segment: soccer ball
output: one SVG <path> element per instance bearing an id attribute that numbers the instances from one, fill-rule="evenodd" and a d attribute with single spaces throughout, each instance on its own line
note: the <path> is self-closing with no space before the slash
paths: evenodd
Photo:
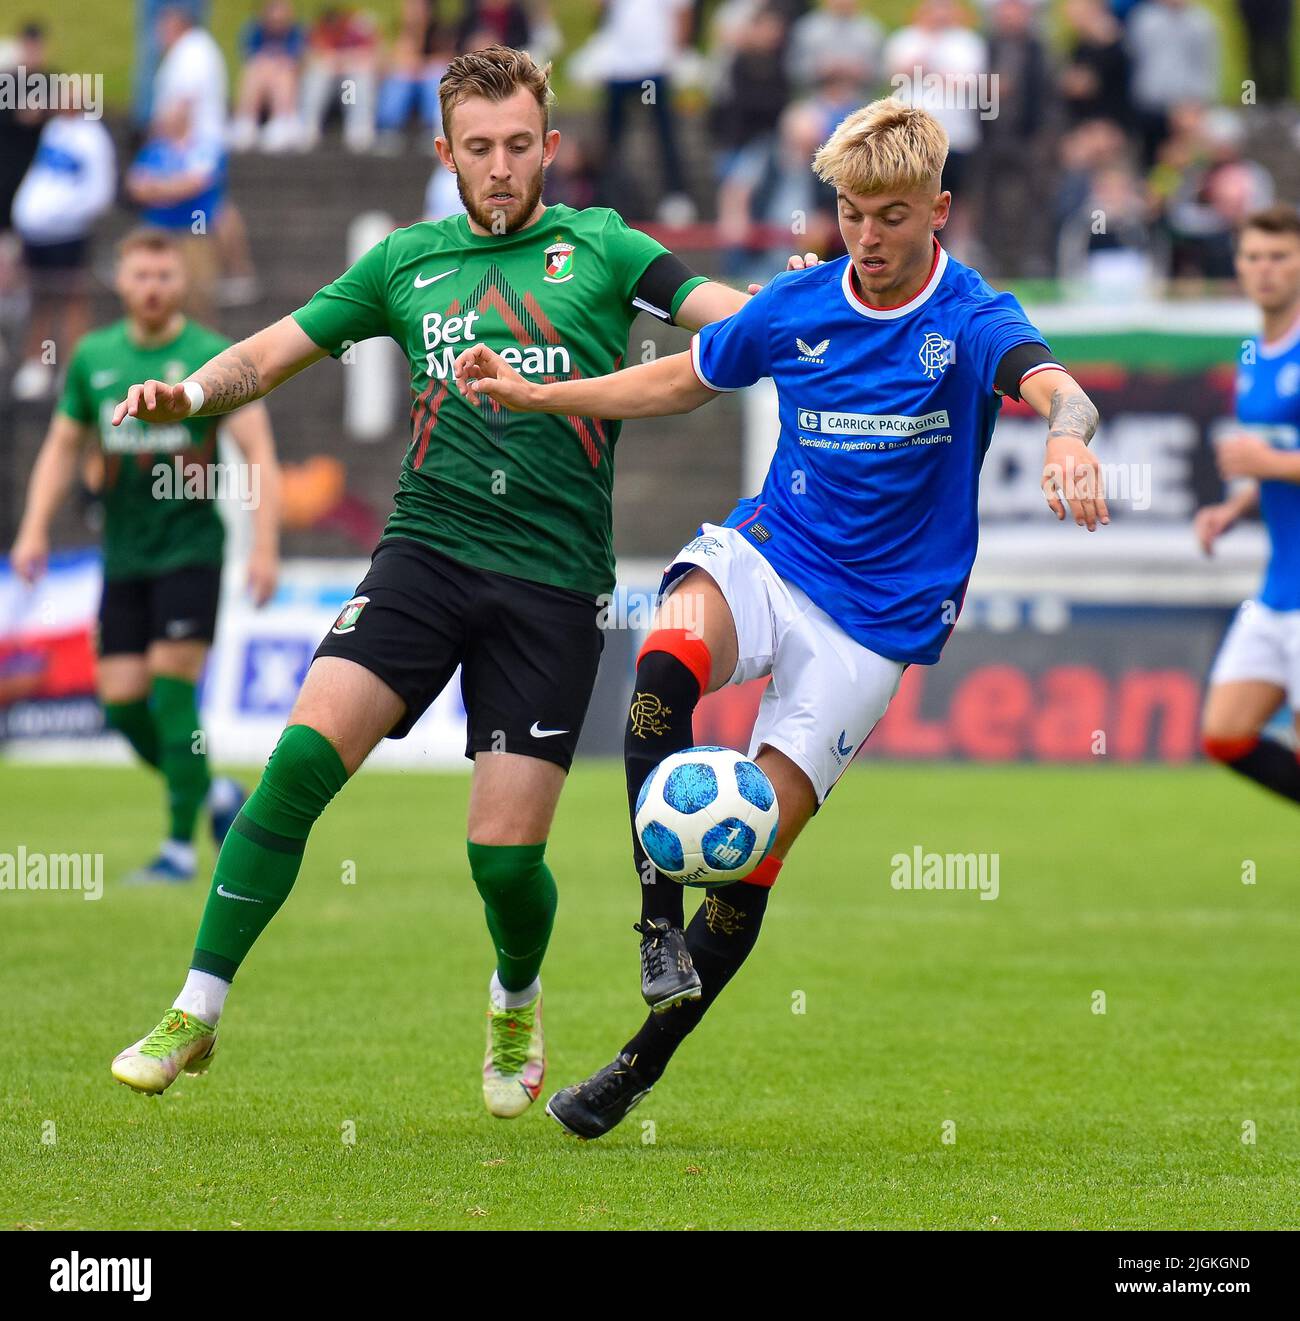
<path id="1" fill-rule="evenodd" d="M 755 763 L 734 750 L 715 746 L 699 746 L 666 757 L 645 780 L 636 802 L 635 831 L 646 853 L 660 871 L 683 885 L 702 886 L 727 884 L 747 877 L 769 853 L 777 835 L 778 809 L 772 783 Z"/>

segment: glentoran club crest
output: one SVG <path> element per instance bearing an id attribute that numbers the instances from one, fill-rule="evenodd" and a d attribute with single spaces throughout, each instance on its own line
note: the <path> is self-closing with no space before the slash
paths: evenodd
<path id="1" fill-rule="evenodd" d="M 345 603 L 340 612 L 331 632 L 335 634 L 345 634 L 353 631 L 362 612 L 369 600 L 368 596 L 357 596 Z"/>
<path id="2" fill-rule="evenodd" d="M 545 249 L 545 282 L 560 283 L 570 280 L 574 274 L 573 265 L 575 245 L 565 242 L 557 242 Z"/>

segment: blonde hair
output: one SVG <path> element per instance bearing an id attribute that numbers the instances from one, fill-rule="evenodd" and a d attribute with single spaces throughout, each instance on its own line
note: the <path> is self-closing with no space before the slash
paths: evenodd
<path id="1" fill-rule="evenodd" d="M 948 152 L 948 134 L 939 121 L 930 112 L 890 97 L 874 101 L 847 116 L 815 154 L 812 165 L 819 179 L 853 195 L 868 195 L 886 192 L 904 192 L 926 185 L 941 175 Z"/>
<path id="2" fill-rule="evenodd" d="M 549 83 L 550 65 L 539 66 L 526 52 L 498 44 L 457 56 L 450 63 L 439 84 L 439 95 L 445 135 L 450 136 L 451 113 L 455 105 L 472 96 L 480 96 L 497 102 L 506 100 L 522 87 L 534 96 L 542 112 L 544 134 L 549 126 L 549 107 L 553 98 Z"/>

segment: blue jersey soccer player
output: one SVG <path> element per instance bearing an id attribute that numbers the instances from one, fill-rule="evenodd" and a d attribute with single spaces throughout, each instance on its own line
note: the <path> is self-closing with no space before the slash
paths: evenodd
<path id="1" fill-rule="evenodd" d="M 516 408 L 625 418 L 680 413 L 769 375 L 776 383 L 782 430 L 761 494 L 743 502 L 719 525 L 706 524 L 669 567 L 658 613 L 639 660 L 624 750 L 630 803 L 659 760 L 692 744 L 692 712 L 703 692 L 769 674 L 750 748 L 777 791 L 781 822 L 772 854 L 746 880 L 711 889 L 684 933 L 682 888 L 654 872 L 634 842 L 642 879 L 642 991 L 653 1011 L 638 1034 L 595 1077 L 553 1096 L 547 1108 L 572 1134 L 593 1138 L 607 1132 L 658 1079 L 672 1054 L 752 949 L 781 860 L 884 712 L 907 664 L 934 664 L 956 619 L 976 552 L 978 476 L 1003 395 L 1024 399 L 1049 421 L 1043 488 L 1058 518 L 1069 504 L 1080 526 L 1108 521 L 1098 466 L 1088 447 L 1097 412 L 1010 295 L 997 293 L 938 246 L 952 198 L 939 187 L 948 138 L 935 118 L 923 110 L 885 99 L 848 116 L 818 153 L 814 168 L 836 187 L 846 258 L 779 277 L 735 316 L 701 330 L 686 353 L 589 381 L 536 385 L 523 380 L 489 349 L 468 349 L 456 363 L 461 388 Z"/>
<path id="2" fill-rule="evenodd" d="M 1240 429 L 1217 446 L 1220 472 L 1227 480 L 1244 479 L 1242 486 L 1224 501 L 1198 511 L 1195 529 L 1205 553 L 1244 514 L 1258 507 L 1268 531 L 1273 553 L 1258 598 L 1245 603 L 1226 636 L 1212 671 L 1203 720 L 1204 746 L 1209 755 L 1288 799 L 1300 803 L 1300 762 L 1292 751 L 1261 733 L 1285 700 L 1300 713 L 1300 215 L 1293 206 L 1277 205 L 1248 218 L 1237 239 L 1236 270 L 1244 292 L 1263 314 L 1263 332 L 1247 342 L 1236 381 L 1236 417 Z"/>

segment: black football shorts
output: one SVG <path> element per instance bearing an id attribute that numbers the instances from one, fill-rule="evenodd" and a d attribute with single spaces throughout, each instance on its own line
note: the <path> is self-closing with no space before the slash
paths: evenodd
<path id="1" fill-rule="evenodd" d="M 220 593 L 221 567 L 217 565 L 190 565 L 153 576 L 105 580 L 98 619 L 98 649 L 100 656 L 143 655 L 153 641 L 198 641 L 210 644 L 214 638 Z"/>
<path id="2" fill-rule="evenodd" d="M 478 752 L 501 751 L 540 758 L 569 769 L 595 682 L 604 636 L 598 625 L 598 604 L 595 597 L 466 565 L 412 539 L 393 537 L 379 543 L 369 570 L 314 654 L 349 659 L 373 673 L 397 693 L 407 708 L 387 737 L 403 738 L 461 667 L 461 691 L 467 715 L 466 756 L 472 760 Z"/>

